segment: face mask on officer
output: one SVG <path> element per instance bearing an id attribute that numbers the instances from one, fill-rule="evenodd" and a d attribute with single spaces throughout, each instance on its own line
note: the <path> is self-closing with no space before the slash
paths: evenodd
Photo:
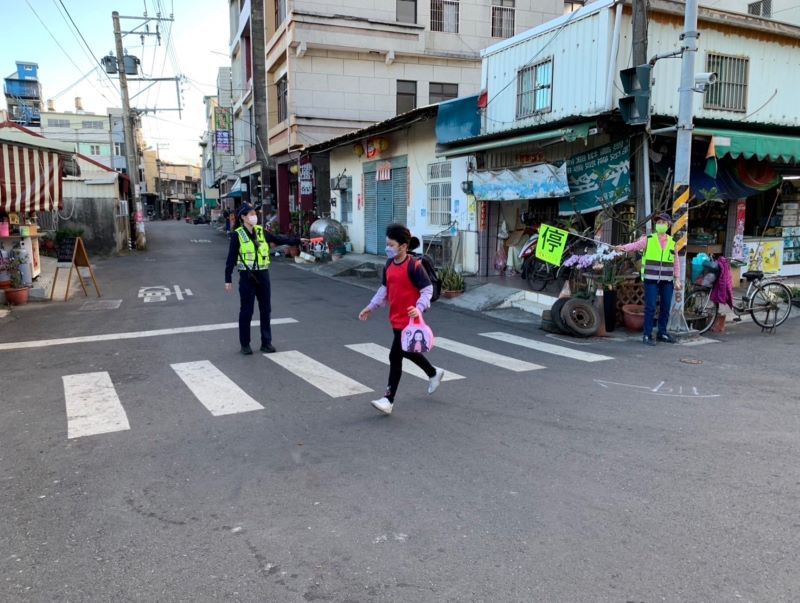
<path id="1" fill-rule="evenodd" d="M 258 217 L 256 214 L 252 214 L 247 216 L 247 221 L 252 225 L 257 225 L 258 221 Z"/>

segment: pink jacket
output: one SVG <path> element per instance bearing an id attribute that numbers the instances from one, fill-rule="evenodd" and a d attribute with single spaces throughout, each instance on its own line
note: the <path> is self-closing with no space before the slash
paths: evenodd
<path id="1" fill-rule="evenodd" d="M 635 252 L 640 252 L 644 251 L 647 245 L 647 236 L 642 236 L 639 240 L 622 246 L 622 248 L 626 253 Z M 673 272 L 675 280 L 680 280 L 680 262 L 679 255 L 675 252 L 674 259 L 674 265 Z M 666 248 L 667 242 L 666 236 L 663 237 L 659 236 L 659 241 L 663 250 Z"/>

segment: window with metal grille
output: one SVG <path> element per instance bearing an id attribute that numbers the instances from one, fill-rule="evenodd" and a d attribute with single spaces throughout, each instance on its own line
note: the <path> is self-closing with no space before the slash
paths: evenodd
<path id="1" fill-rule="evenodd" d="M 342 223 L 352 223 L 352 192 L 348 189 L 340 191 L 340 215 Z"/>
<path id="2" fill-rule="evenodd" d="M 278 121 L 279 123 L 285 121 L 288 117 L 288 85 L 287 76 L 283 75 L 276 83 L 277 93 L 277 107 Z"/>
<path id="3" fill-rule="evenodd" d="M 404 23 L 411 23 L 416 24 L 417 20 L 417 4 L 416 0 L 397 0 L 396 5 L 396 21 Z"/>
<path id="4" fill-rule="evenodd" d="M 412 110 L 416 108 L 417 100 L 417 81 L 398 80 L 397 83 L 396 110 L 398 115 Z"/>
<path id="5" fill-rule="evenodd" d="M 513 37 L 515 33 L 515 0 L 492 0 L 492 37 L 503 38 Z"/>
<path id="6" fill-rule="evenodd" d="M 759 1 L 748 4 L 748 14 L 768 18 L 772 18 L 772 0 L 761 0 Z"/>
<path id="7" fill-rule="evenodd" d="M 104 129 L 104 121 L 98 121 L 92 120 L 94 121 L 82 121 L 82 129 Z"/>
<path id="8" fill-rule="evenodd" d="M 549 58 L 533 65 L 522 68 L 518 71 L 517 88 L 517 108 L 516 113 L 518 119 L 530 116 L 539 113 L 550 111 L 552 103 L 553 59 Z"/>
<path id="9" fill-rule="evenodd" d="M 748 75 L 749 69 L 749 58 L 708 53 L 706 57 L 706 71 L 716 73 L 718 78 L 715 84 L 709 86 L 704 96 L 704 108 L 742 112 L 746 112 L 747 108 Z"/>
<path id="10" fill-rule="evenodd" d="M 452 177 L 452 171 L 451 162 L 439 162 L 428 165 L 427 173 L 428 177 L 427 189 L 428 187 L 428 222 L 432 225 L 448 225 L 451 221 Z"/>
<path id="11" fill-rule="evenodd" d="M 578 10 L 584 6 L 586 0 L 565 0 L 564 7 L 564 14 L 567 15 Z"/>
<path id="12" fill-rule="evenodd" d="M 431 82 L 429 84 L 429 103 L 432 104 L 441 102 L 457 98 L 458 94 L 458 84 L 454 84 Z"/>
<path id="13" fill-rule="evenodd" d="M 431 31 L 451 33 L 459 33 L 459 0 L 431 0 Z"/>
<path id="14" fill-rule="evenodd" d="M 70 128 L 70 121 L 66 119 L 47 119 L 47 127 L 60 128 Z"/>

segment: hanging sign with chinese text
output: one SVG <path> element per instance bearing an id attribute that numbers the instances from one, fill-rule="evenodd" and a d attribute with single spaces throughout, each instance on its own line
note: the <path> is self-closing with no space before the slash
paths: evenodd
<path id="1" fill-rule="evenodd" d="M 540 228 L 535 255 L 539 259 L 547 263 L 557 266 L 561 265 L 562 259 L 568 236 L 568 232 L 553 226 L 543 224 Z"/>

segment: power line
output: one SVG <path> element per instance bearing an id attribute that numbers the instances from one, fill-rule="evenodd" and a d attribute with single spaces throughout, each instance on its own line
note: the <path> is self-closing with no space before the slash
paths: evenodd
<path id="1" fill-rule="evenodd" d="M 82 33 L 80 29 L 75 22 L 71 15 L 69 11 L 62 0 L 57 0 L 63 8 L 67 16 L 77 32 L 91 56 L 96 62 L 98 61 L 97 56 L 92 50 Z M 111 84 L 114 85 L 113 81 L 105 70 L 102 70 Z"/>
<path id="2" fill-rule="evenodd" d="M 59 48 L 79 72 L 83 72 L 83 68 L 79 67 L 69 52 L 67 52 L 52 32 L 33 7 L 29 0 L 25 0 L 28 6 L 41 24 Z M 100 88 L 94 87 L 109 103 L 113 104 L 115 101 L 110 100 Z M 96 65 L 93 71 L 99 67 Z"/>

